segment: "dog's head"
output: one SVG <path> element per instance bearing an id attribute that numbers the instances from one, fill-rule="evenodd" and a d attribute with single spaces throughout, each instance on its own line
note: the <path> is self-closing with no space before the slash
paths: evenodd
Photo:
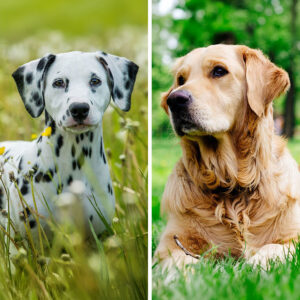
<path id="1" fill-rule="evenodd" d="M 76 52 L 72 52 L 55 55 L 47 55 L 40 59 L 32 61 L 18 68 L 13 74 L 19 92 L 26 108 L 32 117 L 39 117 L 45 108 L 59 128 L 73 132 L 84 132 L 96 127 L 101 122 L 103 114 L 108 106 L 111 97 L 118 107 L 127 112 L 130 108 L 130 100 L 136 76 L 138 70 L 138 66 L 125 58 L 116 56 L 99 51 L 94 53 Z"/>
<path id="2" fill-rule="evenodd" d="M 234 127 L 240 115 L 248 108 L 252 110 L 258 118 L 263 117 L 270 102 L 289 88 L 289 78 L 287 73 L 273 64 L 258 50 L 254 50 L 244 46 L 213 45 L 206 48 L 196 49 L 176 61 L 174 69 L 175 80 L 170 90 L 163 95 L 161 105 L 170 117 L 173 128 L 179 136 L 193 137 L 208 135 L 216 136 L 229 131 Z"/>

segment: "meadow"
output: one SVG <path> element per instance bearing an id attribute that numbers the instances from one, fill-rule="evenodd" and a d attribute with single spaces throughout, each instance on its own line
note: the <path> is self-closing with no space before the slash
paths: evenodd
<path id="1" fill-rule="evenodd" d="M 87 244 L 78 228 L 67 226 L 50 221 L 55 236 L 50 246 L 44 238 L 41 245 L 32 245 L 18 236 L 10 241 L 18 245 L 18 252 L 10 258 L 6 239 L 8 228 L 1 228 L 0 239 L 0 299 L 147 299 L 147 180 L 148 176 L 147 155 L 147 116 L 147 35 L 144 28 L 130 27 L 114 30 L 113 34 L 101 37 L 94 35 L 74 38 L 57 31 L 48 30 L 46 35 L 39 33 L 15 42 L 0 42 L 0 140 L 31 140 L 32 136 L 40 134 L 44 127 L 44 116 L 33 120 L 26 111 L 18 93 L 11 74 L 19 65 L 41 56 L 48 52 L 55 53 L 77 50 L 86 51 L 104 50 L 107 52 L 126 57 L 136 62 L 140 67 L 132 99 L 132 110 L 126 114 L 111 105 L 104 116 L 104 141 L 116 198 L 116 213 L 110 230 L 100 238 L 95 237 L 91 244 Z M 73 213 L 73 207 L 66 207 Z"/>
<path id="2" fill-rule="evenodd" d="M 262 299 L 266 300 L 271 299 L 299 299 L 300 295 L 299 287 L 300 281 L 300 245 L 299 243 L 296 253 L 291 260 L 281 264 L 272 264 L 270 268 L 267 272 L 259 268 L 255 269 L 250 265 L 246 264 L 243 259 L 236 261 L 230 257 L 217 261 L 202 258 L 196 265 L 187 267 L 184 271 L 180 270 L 176 270 L 176 277 L 170 282 L 165 281 L 166 276 L 157 265 L 153 266 L 153 282 L 152 291 L 153 299 L 157 299 L 161 300 L 168 299 L 205 299 L 209 300 L 218 299 L 228 299 L 232 300 L 251 299 Z M 163 230 L 166 223 L 165 217 L 160 217 L 160 201 L 168 175 L 170 174 L 175 164 L 181 156 L 181 150 L 178 139 L 169 131 L 168 135 L 164 137 L 153 137 L 152 162 L 152 175 L 153 179 L 152 198 L 152 214 L 153 218 L 152 231 L 152 254 L 153 254 L 159 241 L 159 237 Z M 295 159 L 300 163 L 300 137 L 288 141 L 288 146 Z"/>

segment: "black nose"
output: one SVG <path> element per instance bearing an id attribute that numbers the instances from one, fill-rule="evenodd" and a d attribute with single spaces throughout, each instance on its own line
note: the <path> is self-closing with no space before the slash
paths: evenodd
<path id="1" fill-rule="evenodd" d="M 172 111 L 177 111 L 185 108 L 189 105 L 192 100 L 192 96 L 191 95 L 188 91 L 184 90 L 180 90 L 170 94 L 167 100 L 167 104 L 171 110 Z"/>
<path id="2" fill-rule="evenodd" d="M 74 120 L 78 122 L 83 122 L 81 121 L 85 120 L 88 115 L 90 108 L 89 104 L 85 103 L 84 103 L 75 102 L 71 104 L 69 108 L 71 114 Z"/>

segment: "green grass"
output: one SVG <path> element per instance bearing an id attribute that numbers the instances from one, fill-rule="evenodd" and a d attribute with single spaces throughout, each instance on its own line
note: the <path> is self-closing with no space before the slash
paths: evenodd
<path id="1" fill-rule="evenodd" d="M 153 269 L 153 287 L 152 291 L 153 299 L 222 299 L 230 300 L 253 299 L 300 299 L 300 294 L 298 286 L 300 285 L 300 246 L 298 245 L 297 251 L 292 260 L 285 263 L 277 265 L 273 264 L 268 272 L 263 271 L 259 269 L 254 269 L 243 260 L 236 261 L 230 257 L 224 260 L 217 261 L 205 259 L 199 261 L 197 265 L 188 267 L 184 272 L 177 270 L 175 279 L 170 282 L 165 282 L 166 274 L 162 274 L 161 269 L 156 266 Z M 159 241 L 159 237 L 163 230 L 166 223 L 165 219 L 160 217 L 159 212 L 160 201 L 167 178 L 181 155 L 181 150 L 178 141 L 175 137 L 171 136 L 163 138 L 153 137 L 152 162 L 152 175 L 153 179 L 152 196 L 153 215 L 152 234 L 152 254 L 154 251 Z M 297 161 L 300 162 L 300 138 L 298 137 L 288 142 L 288 147 Z"/>
<path id="2" fill-rule="evenodd" d="M 54 237 L 51 247 L 43 237 L 42 242 L 32 246 L 18 236 L 14 238 L 20 250 L 9 261 L 4 232 L 0 233 L 0 299 L 143 299 L 147 299 L 147 179 L 148 175 L 147 148 L 147 37 L 145 28 L 132 28 L 124 30 L 117 30 L 113 38 L 109 41 L 98 36 L 70 38 L 61 33 L 48 31 L 46 36 L 33 35 L 15 43 L 0 44 L 0 140 L 30 140 L 33 133 L 38 134 L 44 126 L 44 117 L 32 119 L 25 110 L 12 78 L 10 74 L 20 65 L 28 61 L 48 52 L 56 53 L 74 50 L 92 51 L 98 49 L 130 58 L 138 64 L 140 68 L 132 98 L 132 108 L 129 113 L 120 112 L 110 107 L 104 116 L 104 141 L 116 197 L 116 212 L 112 227 L 112 234 L 100 239 L 95 238 L 91 246 L 85 242 L 79 228 L 71 223 L 59 224 L 49 221 L 53 227 Z M 80 220 L 80 212 L 71 205 L 67 211 L 72 215 L 70 219 Z M 61 249 L 65 249 L 68 254 L 62 254 Z M 30 241 L 30 229 L 27 237 Z"/>

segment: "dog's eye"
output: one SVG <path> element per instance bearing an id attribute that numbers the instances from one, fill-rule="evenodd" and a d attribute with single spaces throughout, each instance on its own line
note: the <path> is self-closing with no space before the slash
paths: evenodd
<path id="1" fill-rule="evenodd" d="M 97 78 L 92 78 L 90 81 L 90 85 L 92 86 L 96 86 L 100 84 L 101 84 L 101 80 Z"/>
<path id="2" fill-rule="evenodd" d="M 62 79 L 58 79 L 53 82 L 53 87 L 60 88 L 64 88 L 65 87 L 65 83 Z"/>
<path id="3" fill-rule="evenodd" d="M 225 68 L 224 68 L 220 66 L 216 66 L 212 71 L 212 77 L 216 78 L 217 77 L 221 77 L 229 73 L 228 72 Z"/>
<path id="4" fill-rule="evenodd" d="M 177 80 L 179 86 L 183 85 L 185 82 L 185 80 L 183 76 L 181 75 L 180 75 Z"/>

